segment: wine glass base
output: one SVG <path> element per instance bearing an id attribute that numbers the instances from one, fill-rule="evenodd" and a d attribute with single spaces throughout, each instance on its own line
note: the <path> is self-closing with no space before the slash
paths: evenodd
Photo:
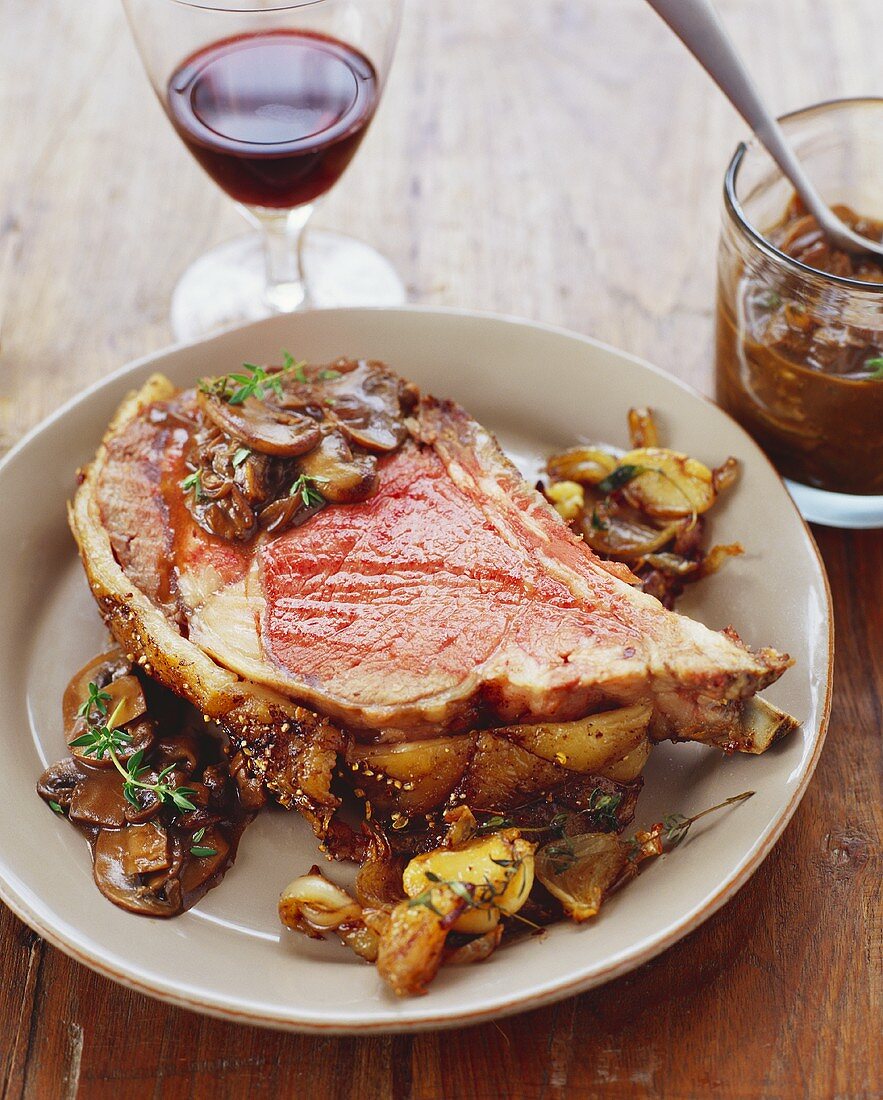
<path id="1" fill-rule="evenodd" d="M 804 518 L 808 521 L 824 526 L 846 529 L 870 529 L 883 528 L 883 495 L 854 495 L 830 492 L 785 479 L 785 484 Z"/>
<path id="2" fill-rule="evenodd" d="M 177 341 L 191 341 L 223 328 L 260 319 L 276 313 L 265 300 L 265 269 L 262 236 L 258 233 L 249 233 L 226 242 L 199 257 L 184 273 L 174 289 L 171 302 L 171 325 Z M 308 229 L 305 234 L 303 262 L 308 290 L 307 299 L 297 308 L 323 308 L 353 306 L 394 306 L 406 301 L 405 287 L 390 262 L 369 245 L 341 234 L 321 229 Z"/>

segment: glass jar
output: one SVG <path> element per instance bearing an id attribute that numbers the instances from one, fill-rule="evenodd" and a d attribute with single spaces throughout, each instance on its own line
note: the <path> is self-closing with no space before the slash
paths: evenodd
<path id="1" fill-rule="evenodd" d="M 883 525 L 883 276 L 863 265 L 861 278 L 819 271 L 770 243 L 792 199 L 792 189 L 756 138 L 738 147 L 725 177 L 723 222 L 719 247 L 716 334 L 716 394 L 718 402 L 751 433 L 784 475 L 799 506 L 808 519 L 837 526 L 868 527 Z M 782 118 L 785 133 L 827 202 L 846 206 L 866 219 L 883 222 L 883 99 L 831 101 Z"/>

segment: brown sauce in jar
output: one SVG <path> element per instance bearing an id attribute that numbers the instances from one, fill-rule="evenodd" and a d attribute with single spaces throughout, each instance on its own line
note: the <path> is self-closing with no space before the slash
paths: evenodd
<path id="1" fill-rule="evenodd" d="M 717 399 L 762 445 L 782 473 L 796 481 L 828 490 L 854 494 L 883 494 L 883 286 L 883 264 L 837 251 L 826 242 L 816 222 L 794 198 L 780 221 L 764 235 L 777 249 L 821 273 L 878 285 L 881 295 L 880 327 L 875 330 L 850 322 L 818 282 L 793 275 L 776 281 L 769 272 L 740 271 L 728 288 L 723 270 L 719 289 L 716 332 Z M 833 209 L 860 233 L 872 239 L 883 239 L 883 223 L 868 220 L 841 206 Z"/>

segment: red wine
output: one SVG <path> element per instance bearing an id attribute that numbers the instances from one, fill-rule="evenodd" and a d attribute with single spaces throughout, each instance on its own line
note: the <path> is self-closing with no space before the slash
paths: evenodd
<path id="1" fill-rule="evenodd" d="M 346 168 L 359 145 L 379 99 L 377 75 L 370 61 L 351 46 L 332 38 L 306 32 L 278 31 L 233 37 L 214 43 L 186 59 L 169 79 L 167 97 L 169 114 L 178 133 L 201 165 L 232 198 L 244 204 L 287 209 L 310 201 L 329 190 Z"/>

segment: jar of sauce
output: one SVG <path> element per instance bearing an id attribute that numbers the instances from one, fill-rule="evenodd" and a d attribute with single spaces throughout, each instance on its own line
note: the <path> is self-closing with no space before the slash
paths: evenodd
<path id="1" fill-rule="evenodd" d="M 814 220 L 802 210 L 790 187 L 756 138 L 738 148 L 726 175 L 723 223 L 719 248 L 716 332 L 716 393 L 718 402 L 753 435 L 791 485 L 807 518 L 847 526 L 883 526 L 883 263 L 837 251 L 826 242 Z M 841 100 L 798 112 L 780 121 L 817 187 L 840 215 L 866 237 L 883 240 L 883 100 Z"/>

